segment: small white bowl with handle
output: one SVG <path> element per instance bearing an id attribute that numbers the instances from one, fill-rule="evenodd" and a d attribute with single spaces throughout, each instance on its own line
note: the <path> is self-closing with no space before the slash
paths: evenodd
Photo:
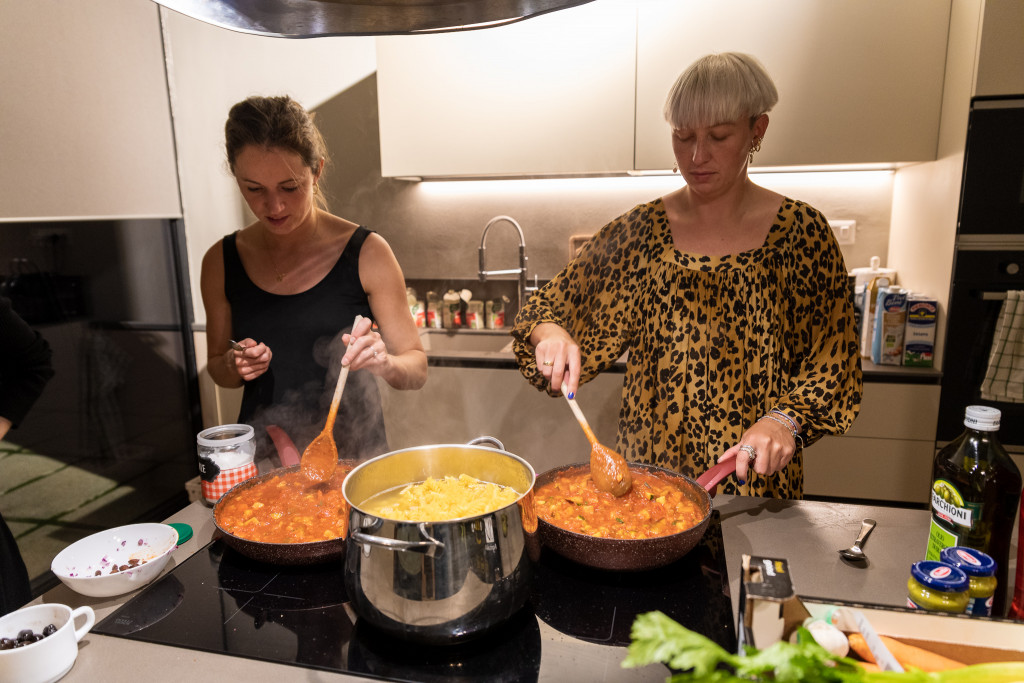
<path id="1" fill-rule="evenodd" d="M 19 632 L 27 629 L 36 634 L 42 634 L 49 624 L 57 630 L 39 640 L 13 649 L 0 649 L 0 683 L 51 683 L 58 680 L 70 671 L 78 655 L 78 643 L 95 624 L 95 613 L 91 607 L 83 606 L 73 609 L 66 605 L 55 603 L 45 603 L 25 607 L 0 618 L 0 638 L 17 639 Z"/>

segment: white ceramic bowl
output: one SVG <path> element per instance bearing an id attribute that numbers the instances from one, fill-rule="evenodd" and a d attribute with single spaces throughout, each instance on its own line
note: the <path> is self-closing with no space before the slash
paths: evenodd
<path id="1" fill-rule="evenodd" d="M 95 614 L 91 607 L 83 606 L 73 610 L 67 604 L 45 603 L 22 608 L 0 618 L 0 637 L 16 638 L 20 630 L 29 629 L 40 634 L 47 625 L 52 624 L 57 628 L 56 632 L 34 643 L 16 649 L 0 650 L 0 681 L 24 683 L 51 683 L 63 677 L 72 667 L 78 655 L 78 643 L 92 627 L 95 621 Z M 82 626 L 76 626 L 78 621 L 82 622 Z"/>
<path id="2" fill-rule="evenodd" d="M 177 546 L 178 532 L 169 525 L 157 523 L 142 523 L 119 527 L 96 533 L 74 543 L 58 553 L 51 563 L 51 570 L 67 586 L 78 593 L 93 597 L 109 597 L 123 594 L 144 586 L 159 575 Z M 132 558 L 145 562 L 112 574 L 112 567 L 128 565 Z"/>

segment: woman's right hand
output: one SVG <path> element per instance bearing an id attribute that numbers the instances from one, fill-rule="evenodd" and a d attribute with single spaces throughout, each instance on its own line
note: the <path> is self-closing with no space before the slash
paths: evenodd
<path id="1" fill-rule="evenodd" d="M 243 348 L 239 350 L 230 347 L 225 356 L 225 361 L 228 367 L 234 369 L 243 382 L 247 382 L 257 378 L 267 371 L 272 357 L 272 353 L 269 347 L 250 338 L 246 338 L 237 343 Z"/>
<path id="2" fill-rule="evenodd" d="M 548 381 L 552 391 L 560 393 L 562 382 L 566 384 L 568 391 L 573 394 L 578 390 L 581 364 L 581 356 L 579 347 L 569 333 L 562 327 L 554 323 L 541 323 L 535 327 L 530 336 L 530 342 L 534 346 L 536 363 L 539 370 Z"/>

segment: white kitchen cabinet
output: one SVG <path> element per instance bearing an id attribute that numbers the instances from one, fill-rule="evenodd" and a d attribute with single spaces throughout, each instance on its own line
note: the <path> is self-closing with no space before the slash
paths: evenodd
<path id="1" fill-rule="evenodd" d="M 377 39 L 378 91 L 382 175 L 387 176 L 416 176 L 543 175 L 623 172 L 632 168 L 635 49 L 635 8 L 627 0 L 602 0 L 502 27 L 441 35 L 381 37 Z"/>
<path id="2" fill-rule="evenodd" d="M 686 0 L 597 0 L 592 3 L 506 27 L 444 35 L 378 38 L 378 91 L 383 176 L 480 176 L 617 173 L 633 170 L 667 170 L 673 166 L 668 129 L 662 114 L 665 97 L 676 76 L 692 61 L 705 53 L 735 50 L 754 54 L 766 65 L 781 92 L 756 166 L 913 162 L 935 160 L 951 0 Z"/>
<path id="3" fill-rule="evenodd" d="M 1019 0 L 986 0 L 983 7 L 983 21 L 981 29 L 981 39 L 978 45 L 977 70 L 974 94 L 980 96 L 1014 95 L 1024 93 L 1024 69 L 1020 68 L 1024 61 L 1024 3 Z"/>
<path id="4" fill-rule="evenodd" d="M 920 503 L 927 502 L 935 444 L 940 386 L 936 384 L 911 384 L 867 382 L 864 387 L 861 411 L 851 428 L 845 435 L 824 437 L 805 450 L 805 495 Z"/>
<path id="5" fill-rule="evenodd" d="M 950 3 L 946 0 L 775 0 L 648 0 L 638 3 L 636 142 L 636 169 L 670 169 L 673 163 L 668 128 L 662 113 L 667 93 L 680 72 L 695 59 L 711 52 L 738 51 L 752 54 L 764 64 L 779 89 L 780 100 L 772 113 L 762 149 L 754 158 L 754 165 L 771 166 L 926 161 L 936 158 Z"/>
<path id="6" fill-rule="evenodd" d="M 34 220 L 46 218 L 176 217 L 181 215 L 168 91 L 165 73 L 158 4 L 136 0 L 102 0 L 95 2 L 66 2 L 59 0 L 14 1 L 0 2 L 0 52 L 5 66 L 0 70 L 0 87 L 5 103 L 0 108 L 0 157 L 0 220 Z"/>

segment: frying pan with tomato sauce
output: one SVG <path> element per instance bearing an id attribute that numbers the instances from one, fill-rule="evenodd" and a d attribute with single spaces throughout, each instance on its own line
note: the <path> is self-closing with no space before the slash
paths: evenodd
<path id="1" fill-rule="evenodd" d="M 280 475 L 294 473 L 297 482 L 305 478 L 299 473 L 300 465 L 289 467 L 279 468 L 250 479 L 235 486 L 218 501 L 214 508 L 214 521 L 224 543 L 244 556 L 265 563 L 277 565 L 307 565 L 343 559 L 345 549 L 345 538 L 341 537 L 327 540 L 289 543 L 269 543 L 244 538 L 228 531 L 221 524 L 221 513 L 234 496 Z M 340 488 L 345 475 L 357 464 L 355 461 L 341 460 L 331 481 L 324 484 L 315 484 L 310 481 L 310 486 L 329 486 Z M 338 511 L 344 521 L 348 519 L 349 511 L 343 497 L 341 499 L 343 508 Z"/>
<path id="2" fill-rule="evenodd" d="M 649 473 L 672 482 L 680 488 L 684 495 L 697 505 L 701 513 L 698 522 L 691 527 L 666 536 L 640 539 L 623 539 L 601 538 L 566 530 L 538 517 L 538 530 L 541 544 L 570 560 L 593 568 L 621 571 L 643 571 L 665 566 L 683 557 L 700 542 L 710 522 L 712 509 L 710 489 L 736 465 L 731 461 L 714 467 L 701 477 L 702 481 L 708 479 L 707 488 L 686 476 L 660 467 L 630 462 L 629 467 L 633 472 Z M 537 477 L 533 491 L 565 474 L 575 474 L 590 469 L 587 463 L 578 463 L 548 470 Z"/>

